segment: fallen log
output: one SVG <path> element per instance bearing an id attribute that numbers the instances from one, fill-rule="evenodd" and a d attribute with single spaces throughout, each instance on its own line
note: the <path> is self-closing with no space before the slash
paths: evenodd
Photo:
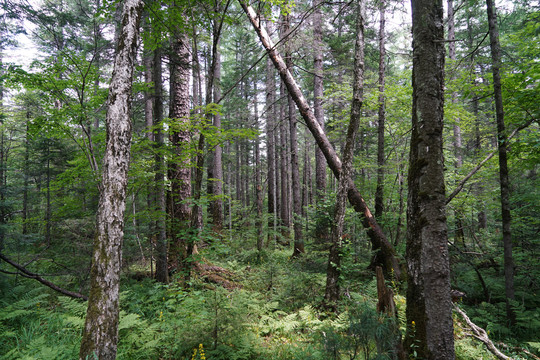
<path id="1" fill-rule="evenodd" d="M 473 323 L 463 310 L 462 310 L 454 303 L 454 309 L 465 321 L 472 331 L 472 336 L 486 345 L 487 349 L 499 359 L 504 360 L 511 360 L 511 358 L 503 354 L 495 345 L 489 338 L 487 332 L 482 328 Z"/>

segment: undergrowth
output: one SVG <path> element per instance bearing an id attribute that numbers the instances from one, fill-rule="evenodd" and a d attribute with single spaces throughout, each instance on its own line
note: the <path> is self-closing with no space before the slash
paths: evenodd
<path id="1" fill-rule="evenodd" d="M 325 277 L 325 265 L 320 254 L 309 254 L 299 259 L 289 259 L 290 250 L 269 251 L 261 254 L 246 250 L 239 256 L 224 255 L 213 249 L 207 254 L 213 254 L 212 262 L 234 272 L 239 286 L 234 290 L 228 290 L 195 277 L 188 291 L 173 282 L 168 285 L 159 284 L 150 279 L 136 280 L 126 277 L 122 283 L 118 359 L 183 359 L 234 360 L 265 359 L 290 360 L 393 359 L 393 344 L 400 335 L 393 332 L 397 320 L 402 330 L 405 328 L 405 298 L 397 294 L 398 319 L 390 319 L 376 312 L 376 282 L 364 265 L 345 261 L 346 277 L 342 282 L 345 294 L 337 313 L 328 313 L 321 306 Z M 77 359 L 86 308 L 86 302 L 61 296 L 29 280 L 0 278 L 0 359 Z M 456 328 L 456 346 L 457 360 L 494 359 L 479 343 L 465 335 L 466 330 Z"/>

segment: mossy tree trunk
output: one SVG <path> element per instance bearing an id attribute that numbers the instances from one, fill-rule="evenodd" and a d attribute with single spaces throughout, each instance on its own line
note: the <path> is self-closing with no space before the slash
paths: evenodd
<path id="1" fill-rule="evenodd" d="M 408 268 L 407 305 L 407 331 L 405 348 L 410 352 L 415 351 L 418 359 L 454 359 L 454 345 L 452 315 L 452 305 L 450 293 L 450 271 L 447 241 L 447 228 L 445 210 L 445 193 L 443 147 L 444 64 L 445 56 L 444 46 L 443 9 L 442 0 L 412 0 L 413 38 L 413 80 L 412 130 L 410 150 L 408 186 L 409 190 L 407 214 L 407 241 L 406 256 Z"/>
<path id="2" fill-rule="evenodd" d="M 101 360 L 115 359 L 117 350 L 119 310 L 119 282 L 124 224 L 124 217 L 132 128 L 130 113 L 132 80 L 141 12 L 144 4 L 142 0 L 126 0 L 123 10 L 120 34 L 118 41 L 113 73 L 108 98 L 108 108 L 106 118 L 107 142 L 103 163 L 103 170 L 97 219 L 97 234 L 94 244 L 91 273 L 91 281 L 87 312 L 79 356 L 82 359 L 97 357 Z"/>

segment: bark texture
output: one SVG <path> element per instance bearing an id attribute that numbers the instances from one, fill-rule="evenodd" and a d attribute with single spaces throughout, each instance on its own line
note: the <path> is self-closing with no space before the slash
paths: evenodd
<path id="1" fill-rule="evenodd" d="M 107 142 L 103 163 L 103 170 L 97 219 L 97 234 L 94 244 L 92 263 L 89 300 L 79 357 L 83 359 L 95 357 L 106 360 L 115 359 L 117 350 L 119 310 L 119 284 L 122 244 L 124 232 L 124 217 L 132 128 L 130 120 L 130 110 L 132 81 L 140 19 L 143 6 L 143 0 L 126 0 L 123 10 L 120 34 L 118 40 L 113 73 L 108 98 L 108 106 L 106 118 Z"/>
<path id="2" fill-rule="evenodd" d="M 220 233 L 223 228 L 223 176 L 222 153 L 222 146 L 218 143 L 215 147 L 211 157 L 211 163 L 209 163 L 209 169 L 208 173 L 209 177 L 208 186 L 212 197 L 209 203 L 209 211 L 212 221 L 212 228 L 216 233 Z M 207 93 L 207 104 L 218 101 L 221 97 L 221 64 L 219 48 L 222 23 L 215 20 L 213 26 L 212 63 L 210 69 L 209 83 L 207 91 L 211 91 L 213 99 Z M 218 136 L 221 131 L 221 114 L 217 113 L 213 115 L 213 125 L 217 131 Z M 219 2 L 216 2 L 216 12 L 219 12 Z"/>
<path id="3" fill-rule="evenodd" d="M 492 64 L 494 94 L 496 115 L 498 146 L 501 201 L 502 229 L 504 253 L 505 287 L 507 319 L 512 325 L 516 322 L 515 314 L 511 306 L 511 302 L 514 298 L 514 265 L 512 251 L 511 218 L 510 195 L 510 187 L 507 157 L 507 145 L 508 141 L 505 127 L 501 80 L 500 72 L 501 64 L 501 52 L 495 6 L 493 0 L 486 0 L 488 18 Z"/>
<path id="4" fill-rule="evenodd" d="M 442 41 L 444 37 L 443 20 L 443 8 L 441 0 L 412 0 L 413 34 L 413 81 L 412 130 L 410 150 L 408 186 L 409 190 L 407 214 L 407 243 L 406 254 L 408 270 L 407 307 L 407 335 L 405 347 L 409 352 L 414 349 L 420 359 L 451 359 L 455 358 L 450 289 L 450 272 L 447 242 L 447 230 L 445 210 L 445 194 L 443 152 L 444 68 L 445 53 Z"/>
<path id="5" fill-rule="evenodd" d="M 296 104 L 299 111 L 309 129 L 323 153 L 329 166 L 336 177 L 338 179 L 342 166 L 341 161 L 316 118 L 297 83 L 287 68 L 283 59 L 274 47 L 273 43 L 266 31 L 261 25 L 260 19 L 255 12 L 253 8 L 240 1 L 241 6 L 247 15 L 276 68 Z M 363 226 L 368 229 L 368 234 L 373 245 L 379 248 L 379 263 L 388 274 L 393 270 L 397 279 L 401 278 L 402 270 L 400 266 L 394 249 L 385 236 L 351 178 L 349 176 L 348 198 L 355 210 L 363 216 Z"/>
<path id="6" fill-rule="evenodd" d="M 268 227 L 274 230 L 274 235 L 269 235 L 269 240 L 274 238 L 277 225 L 277 220 L 276 216 L 277 212 L 277 200 L 276 193 L 277 189 L 276 162 L 275 143 L 274 139 L 275 118 L 274 104 L 275 100 L 275 71 L 270 58 L 268 58 L 266 66 L 266 132 L 267 136 L 266 140 L 267 154 L 267 159 L 268 199 Z"/>
<path id="7" fill-rule="evenodd" d="M 189 121 L 190 111 L 189 85 L 190 73 L 190 55 L 189 40 L 185 32 L 178 32 L 173 42 L 173 52 L 171 60 L 171 96 L 169 116 L 174 120 L 173 131 L 170 136 L 172 145 L 175 149 L 176 156 L 169 166 L 169 176 L 171 183 L 170 205 L 171 227 L 171 243 L 169 255 L 169 260 L 172 266 L 179 272 L 189 272 L 188 265 L 186 261 L 189 255 L 187 251 L 191 218 L 191 205 L 189 201 L 191 194 L 191 162 L 189 154 L 182 151 L 190 141 Z"/>
<path id="8" fill-rule="evenodd" d="M 161 58 L 161 49 L 157 48 L 154 52 L 153 71 L 154 90 L 153 121 L 155 127 L 153 132 L 154 144 L 156 150 L 154 155 L 155 163 L 155 209 L 157 213 L 157 217 L 155 223 L 156 245 L 157 258 L 156 261 L 156 280 L 163 283 L 167 283 L 169 279 L 168 275 L 167 256 L 166 216 L 165 176 L 165 161 L 160 149 L 164 146 L 164 136 L 162 131 L 163 109 L 162 59 Z"/>
<path id="9" fill-rule="evenodd" d="M 292 220 L 294 233 L 293 258 L 305 252 L 301 218 L 302 216 L 302 209 L 300 183 L 299 162 L 298 156 L 297 133 L 297 128 L 296 109 L 295 104 L 290 93 L 287 96 L 288 109 L 289 129 L 290 151 L 291 186 L 292 204 Z M 289 49 L 286 58 L 286 64 L 290 71 L 292 71 L 293 63 L 291 54 Z"/>
<path id="10" fill-rule="evenodd" d="M 376 219 L 380 220 L 384 210 L 384 166 L 385 162 L 384 133 L 386 110 L 385 103 L 385 59 L 386 55 L 385 46 L 385 0 L 381 0 L 379 4 L 380 23 L 378 39 L 379 41 L 379 58 L 378 81 L 379 92 L 378 97 L 378 138 L 377 161 L 377 183 L 375 197 L 375 215 Z"/>
<path id="11" fill-rule="evenodd" d="M 322 0 L 314 0 L 313 25 L 313 40 L 314 62 L 314 97 L 313 108 L 315 117 L 323 130 L 324 128 L 324 111 L 322 103 L 324 93 L 323 76 L 323 55 L 322 48 L 323 44 L 322 39 L 323 25 L 322 12 L 321 8 L 323 3 Z M 322 151 L 319 147 L 315 147 L 315 168 L 316 196 L 318 209 L 324 199 L 324 195 L 326 191 L 326 163 L 324 155 Z M 329 237 L 326 221 L 321 221 L 322 216 L 318 216 L 316 235 L 320 243 L 326 243 Z"/>

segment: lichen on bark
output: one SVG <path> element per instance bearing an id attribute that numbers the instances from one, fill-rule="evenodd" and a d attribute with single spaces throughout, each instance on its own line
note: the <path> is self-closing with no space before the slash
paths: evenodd
<path id="1" fill-rule="evenodd" d="M 91 272 L 91 281 L 87 312 L 79 356 L 80 360 L 94 357 L 107 360 L 116 358 L 118 337 L 119 301 L 119 281 L 124 222 L 125 205 L 131 136 L 130 108 L 132 80 L 141 11 L 144 4 L 142 0 L 126 0 L 123 11 L 121 33 L 118 39 L 117 49 L 107 104 L 107 143 L 103 162 L 100 195 L 97 217 L 97 233 L 94 244 Z"/>

